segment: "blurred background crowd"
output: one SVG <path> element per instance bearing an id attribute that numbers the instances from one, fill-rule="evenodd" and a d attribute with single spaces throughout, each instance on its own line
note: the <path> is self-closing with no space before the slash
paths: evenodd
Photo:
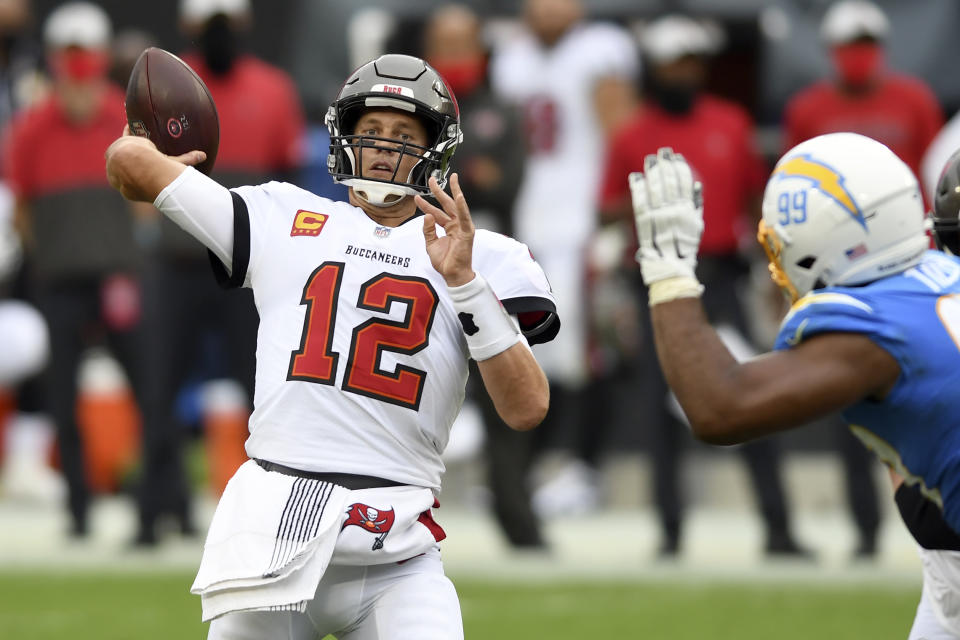
<path id="1" fill-rule="evenodd" d="M 685 155 L 704 186 L 706 226 L 697 275 L 706 285 L 705 309 L 735 354 L 744 358 L 769 347 L 784 307 L 754 238 L 760 198 L 771 163 L 788 147 L 824 132 L 856 131 L 886 143 L 917 173 L 928 200 L 944 161 L 960 144 L 960 119 L 946 121 L 960 106 L 960 77 L 952 67 L 960 55 L 960 4 L 933 0 L 771 0 L 477 0 L 448 5 L 436 0 L 181 0 L 76 2 L 0 0 L 0 310 L 0 330 L 16 337 L 14 351 L 0 354 L 0 499 L 66 504 L 72 537 L 89 536 L 89 506 L 99 495 L 127 495 L 140 517 L 134 544 L 151 547 L 172 533 L 196 534 L 195 497 L 219 492 L 244 457 L 243 446 L 252 393 L 257 314 L 250 293 L 218 291 L 202 248 L 153 209 L 124 202 L 106 183 L 102 153 L 124 126 L 123 91 L 135 60 L 148 45 L 178 52 L 206 82 L 220 111 L 221 144 L 213 176 L 228 187 L 284 179 L 336 200 L 347 196 L 327 175 L 326 109 L 350 70 L 386 51 L 422 56 L 442 74 L 458 98 L 465 140 L 454 159 L 477 225 L 512 235 L 528 245 L 551 279 L 563 328 L 557 340 L 533 349 L 552 383 L 552 408 L 543 426 L 530 433 L 513 432 L 501 423 L 476 380 L 447 455 L 452 470 L 468 459 L 482 467 L 477 489 L 511 546 L 544 550 L 543 520 L 605 508 L 623 489 L 603 480 L 606 461 L 627 451 L 647 460 L 650 473 L 630 488 L 655 510 L 661 529 L 660 555 L 671 558 L 682 551 L 686 497 L 685 454 L 732 455 L 743 463 L 765 530 L 765 553 L 806 559 L 812 553 L 795 539 L 791 519 L 793 495 L 783 480 L 783 459 L 810 450 L 838 457 L 844 481 L 833 489 L 848 507 L 857 535 L 854 556 L 873 558 L 887 489 L 878 482 L 878 466 L 837 419 L 724 453 L 694 443 L 661 375 L 652 345 L 644 290 L 636 265 L 627 176 L 662 145 Z"/>

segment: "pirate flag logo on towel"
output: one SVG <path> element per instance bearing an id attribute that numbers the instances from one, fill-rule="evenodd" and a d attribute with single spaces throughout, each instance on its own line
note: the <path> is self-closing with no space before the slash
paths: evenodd
<path id="1" fill-rule="evenodd" d="M 380 510 L 361 503 L 354 503 L 347 509 L 347 518 L 342 527 L 341 531 L 348 526 L 354 525 L 377 535 L 371 550 L 377 550 L 383 548 L 383 542 L 393 525 L 395 518 L 394 509 Z"/>

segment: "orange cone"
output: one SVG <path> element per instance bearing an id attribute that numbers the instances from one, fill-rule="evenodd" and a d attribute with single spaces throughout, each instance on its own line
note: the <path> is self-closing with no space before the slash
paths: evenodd
<path id="1" fill-rule="evenodd" d="M 118 491 L 121 481 L 137 463 L 140 449 L 140 417 L 132 394 L 127 387 L 109 391 L 87 391 L 80 394 L 77 406 L 77 418 L 83 448 L 88 485 L 92 492 L 108 493 Z"/>
<path id="2" fill-rule="evenodd" d="M 248 415 L 246 411 L 215 411 L 207 414 L 204 420 L 206 449 L 209 471 L 209 479 L 210 489 L 218 496 L 223 492 L 227 483 L 241 465 L 248 459 L 244 447 L 248 432 L 247 427 Z"/>

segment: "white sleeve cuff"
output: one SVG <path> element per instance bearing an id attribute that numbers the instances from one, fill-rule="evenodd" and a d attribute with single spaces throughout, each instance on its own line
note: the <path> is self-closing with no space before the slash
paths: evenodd
<path id="1" fill-rule="evenodd" d="M 163 189 L 154 201 L 154 206 L 187 232 L 207 247 L 226 265 L 232 264 L 234 226 L 233 221 L 233 202 L 229 190 L 192 167 L 188 168 Z"/>

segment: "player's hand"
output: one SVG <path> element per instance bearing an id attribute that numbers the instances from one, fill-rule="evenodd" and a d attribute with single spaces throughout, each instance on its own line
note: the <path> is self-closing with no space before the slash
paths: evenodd
<path id="1" fill-rule="evenodd" d="M 695 182 L 690 168 L 681 155 L 675 153 L 669 148 L 661 148 L 656 155 L 648 155 L 645 160 L 643 173 L 635 172 L 628 176 L 639 243 L 637 257 L 645 284 L 676 277 L 695 277 L 696 257 L 703 228 L 702 187 L 699 182 Z"/>
<path id="2" fill-rule="evenodd" d="M 184 165 L 194 165 L 204 161 L 207 155 L 202 151 L 192 151 L 179 156 L 168 156 L 159 151 L 149 139 L 129 134 L 129 127 L 124 127 L 124 133 L 109 146 L 105 153 L 106 174 L 110 185 L 117 190 L 128 200 L 152 203 L 161 190 L 184 171 Z"/>
<path id="3" fill-rule="evenodd" d="M 472 249 L 475 230 L 465 198 L 460 187 L 458 174 L 454 173 L 451 177 L 451 196 L 441 190 L 435 178 L 431 177 L 428 182 L 431 192 L 443 208 L 432 205 L 419 195 L 415 196 L 415 202 L 424 214 L 423 232 L 429 257 L 433 266 L 444 278 L 449 287 L 459 286 L 471 281 L 475 276 L 472 266 Z M 438 236 L 436 228 L 438 224 L 445 230 L 445 236 Z"/>
<path id="4" fill-rule="evenodd" d="M 182 164 L 189 166 L 194 166 L 205 161 L 207 157 L 206 153 L 200 150 L 194 150 L 178 156 L 166 156 Z M 137 136 L 130 130 L 129 124 L 125 124 L 121 138 L 114 142 L 114 144 L 129 137 L 132 138 L 145 141 L 147 146 L 159 151 L 154 143 L 148 138 Z"/>

